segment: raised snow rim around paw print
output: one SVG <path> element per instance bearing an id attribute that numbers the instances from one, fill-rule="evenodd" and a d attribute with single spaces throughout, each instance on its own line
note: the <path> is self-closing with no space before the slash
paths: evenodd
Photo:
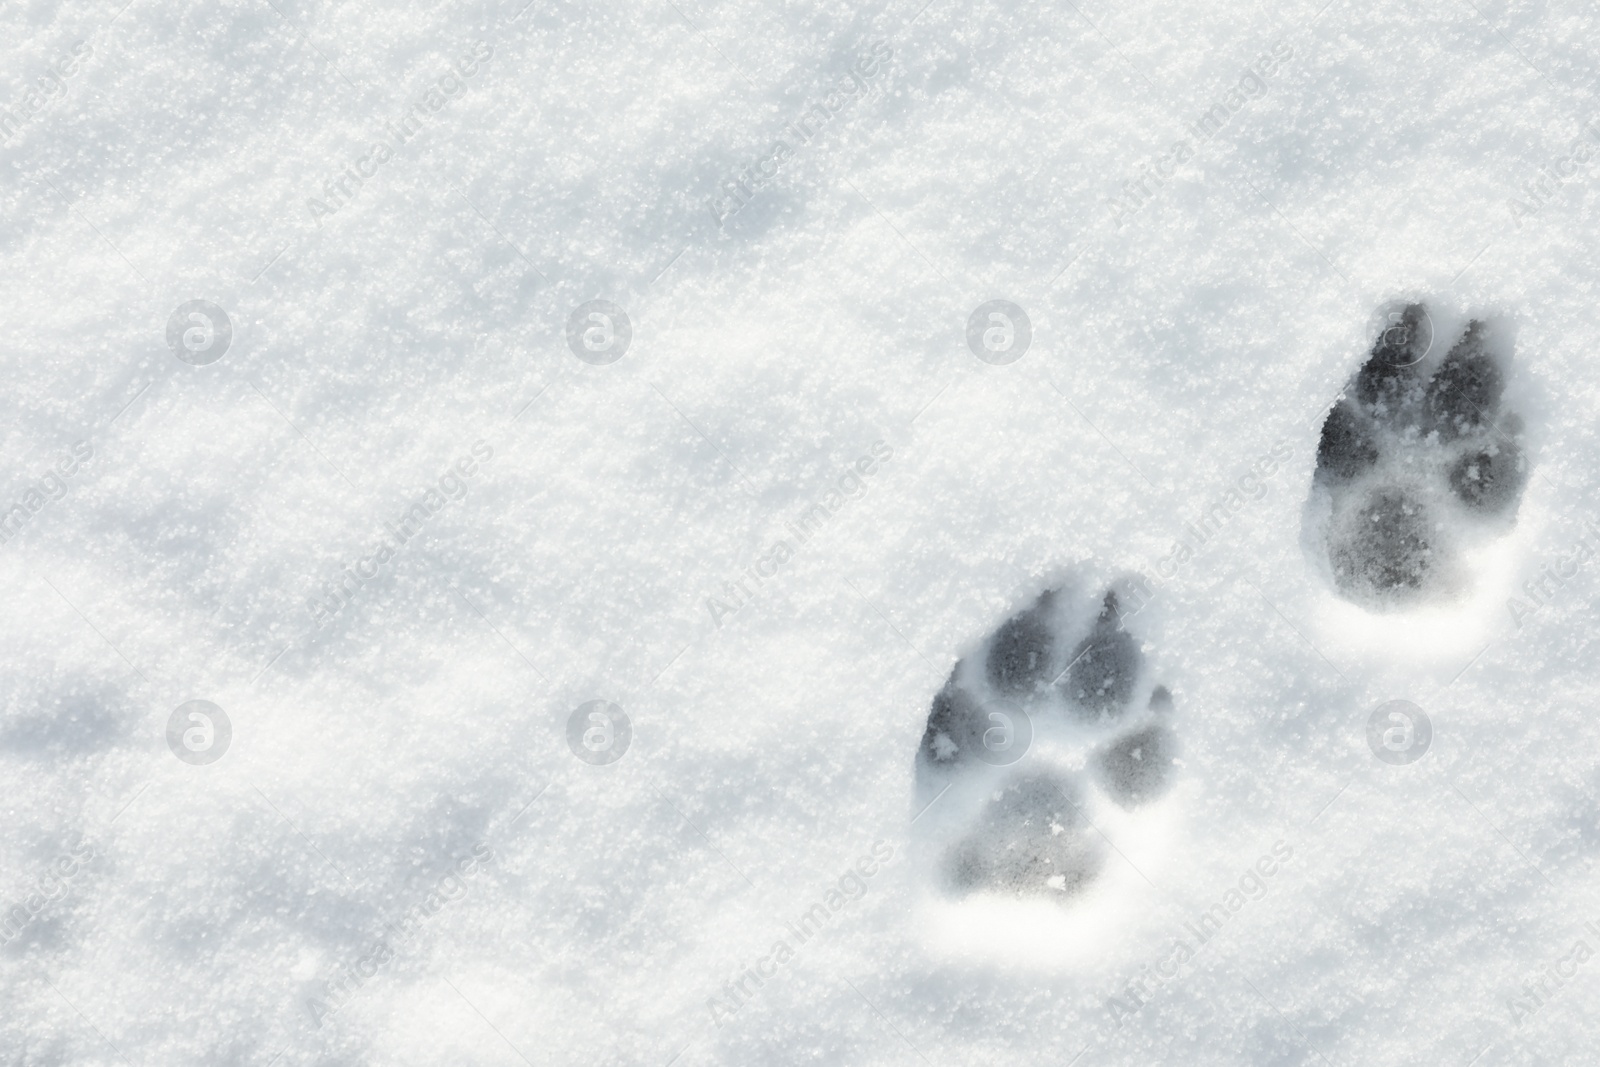
<path id="1" fill-rule="evenodd" d="M 1178 777 L 1174 696 L 1151 669 L 1148 640 L 1154 621 L 1142 612 L 1137 620 L 1106 611 L 1128 587 L 1123 580 L 1096 580 L 1080 567 L 997 620 L 962 655 L 940 695 L 954 685 L 982 703 L 1001 698 L 1024 708 L 1039 725 L 1028 752 L 1013 764 L 992 765 L 979 759 L 935 760 L 929 757 L 940 731 L 926 726 L 916 761 L 919 781 L 913 835 L 932 907 L 1026 914 L 1022 927 L 1002 921 L 1025 947 L 1024 927 L 1075 928 L 1083 935 L 1096 927 L 1084 912 L 1105 916 L 1127 905 L 1144 877 L 1113 842 L 1139 825 L 1167 824 L 1165 799 Z M 984 830 L 987 815 L 1006 804 L 1005 796 L 1034 789 L 1036 797 L 1050 798 L 1040 780 L 1065 782 L 1064 796 L 1036 826 L 1020 828 L 1021 837 L 1036 841 L 1076 833 L 1096 860 L 1081 878 L 1056 876 L 1027 857 L 1017 864 L 999 860 L 1010 871 L 1027 871 L 1027 886 L 953 885 L 949 877 L 951 856 Z M 1074 701 L 1054 683 L 1073 679 L 1071 667 L 1091 637 L 1114 630 L 1126 634 L 1133 650 L 1123 707 L 1112 716 Z M 999 639 L 1042 605 L 1053 629 L 1052 657 L 1035 675 L 1036 686 L 1006 689 L 989 665 Z M 1148 796 L 1118 795 L 1107 767 L 1140 769 L 1146 757 L 1168 764 Z M 1010 854 L 1003 844 L 988 857 Z M 937 695 L 928 718 L 938 716 Z M 1121 764 L 1106 764 L 1107 756 L 1120 757 Z M 1039 905 L 1058 915 L 1040 916 Z"/>

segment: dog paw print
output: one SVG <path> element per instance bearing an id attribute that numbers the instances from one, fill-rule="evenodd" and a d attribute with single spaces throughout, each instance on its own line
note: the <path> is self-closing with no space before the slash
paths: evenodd
<path id="1" fill-rule="evenodd" d="M 990 633 L 973 654 L 960 660 L 932 703 L 916 761 L 918 789 L 941 889 L 955 896 L 983 892 L 1068 899 L 1095 881 L 1106 860 L 1106 843 L 1094 826 L 1094 813 L 1101 804 L 1136 810 L 1160 797 L 1171 786 L 1179 760 L 1172 697 L 1167 687 L 1151 684 L 1143 644 L 1122 609 L 1123 599 L 1114 586 L 1091 598 L 1062 587 L 1049 589 Z"/>
<path id="2" fill-rule="evenodd" d="M 1318 536 L 1336 590 L 1348 600 L 1376 609 L 1404 607 L 1469 585 L 1461 560 L 1463 548 L 1505 532 L 1514 522 L 1528 474 L 1522 419 L 1504 403 L 1512 345 L 1505 327 L 1486 319 L 1470 318 L 1447 345 L 1435 334 L 1434 317 L 1425 304 L 1413 303 L 1389 312 L 1369 354 L 1323 422 L 1313 481 L 1314 499 L 1320 500 Z"/>

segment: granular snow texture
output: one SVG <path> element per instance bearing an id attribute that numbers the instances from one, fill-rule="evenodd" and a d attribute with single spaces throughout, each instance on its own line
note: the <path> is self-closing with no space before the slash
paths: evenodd
<path id="1" fill-rule="evenodd" d="M 1559 1064 L 1592 1059 L 1600 948 L 1595 516 L 1600 455 L 1594 246 L 1600 238 L 1600 12 L 1577 0 L 1128 4 L 986 0 L 842 4 L 501 2 L 26 0 L 0 11 L 0 357 L 8 386 L 0 397 L 0 776 L 0 1064 L 740 1065 Z M 1145 584 L 1131 627 L 1171 695 L 1177 764 L 1160 798 L 1086 812 L 1104 864 L 1067 900 L 945 893 L 923 829 L 963 814 L 954 793 L 920 815 L 915 762 L 935 693 L 992 631 L 1060 582 Z M 1422 301 L 1449 324 L 1488 315 L 1515 344 L 1505 383 L 1528 473 L 1513 521 L 1465 544 L 1450 588 L 1399 606 L 1346 599 L 1325 550 L 1331 503 L 1316 474 L 1323 420 L 1372 349 L 1378 308 Z M 1419 759 L 1379 758 L 1414 743 L 1369 739 L 1369 716 L 1395 699 L 1420 707 L 1432 728 Z M 968 316 L 999 299 L 1027 315 L 1026 351 L 969 347 Z"/>

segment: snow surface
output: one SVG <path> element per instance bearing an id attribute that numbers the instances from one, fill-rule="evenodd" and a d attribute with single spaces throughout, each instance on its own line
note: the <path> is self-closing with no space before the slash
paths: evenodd
<path id="1" fill-rule="evenodd" d="M 1460 1064 L 1592 1063 L 1600 945 L 1592 552 L 1581 553 L 1599 478 L 1594 250 L 1600 227 L 1597 85 L 1600 15 L 1580 0 L 1039 3 L 461 2 L 430 4 L 24 0 L 0 10 L 0 257 L 5 279 L 0 506 L 24 508 L 3 548 L 0 905 L 22 918 L 0 949 L 0 1062 L 11 1064 Z M 1117 854 L 1099 886 L 1072 905 L 941 900 L 912 854 L 912 764 L 930 701 L 958 656 L 1067 568 L 1153 576 L 1177 537 L 1276 448 L 1288 458 L 1143 610 L 1151 663 L 1173 690 L 1184 766 L 1156 808 L 1101 823 Z M 1302 539 L 1320 418 L 1365 354 L 1375 307 L 1417 297 L 1515 323 L 1513 382 L 1533 469 L 1514 531 L 1483 552 L 1472 597 L 1378 616 L 1338 600 Z M 1367 749 L 1367 714 L 1389 699 L 1413 700 L 1432 717 L 1433 747 L 1415 764 L 1388 766 Z M 718 222 L 717 196 L 818 102 L 839 108 L 739 211 Z M 568 314 L 597 297 L 625 308 L 633 335 L 623 359 L 594 366 L 567 349 Z M 1033 347 L 1003 367 L 966 348 L 966 316 L 995 297 L 1026 309 Z M 234 331 L 223 358 L 201 367 L 174 358 L 167 319 L 194 298 L 222 306 Z M 426 499 L 444 501 L 331 619 L 307 605 Z M 606 766 L 574 758 L 567 717 L 593 699 L 625 709 L 632 742 Z M 167 720 L 191 699 L 224 708 L 233 738 L 215 763 L 175 759 Z M 453 90 L 381 164 L 369 153 L 448 74 Z M 1175 941 L 1231 892 L 1246 902 L 1180 966 Z M 790 523 L 831 498 L 842 503 L 790 559 L 774 559 Z M 1518 621 L 1506 607 L 1525 582 L 1582 555 Z M 371 175 L 335 205 L 327 186 L 361 158 Z M 1249 873 L 1276 847 L 1291 854 L 1256 894 Z M 829 917 L 813 938 L 785 933 L 819 902 Z M 891 55 L 871 78 L 849 76 L 879 41 Z M 1219 130 L 1195 126 L 1234 92 Z"/>

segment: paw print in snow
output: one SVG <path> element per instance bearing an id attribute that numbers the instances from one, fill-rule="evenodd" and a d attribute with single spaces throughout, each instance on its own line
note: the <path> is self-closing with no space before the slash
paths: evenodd
<path id="1" fill-rule="evenodd" d="M 1100 802 L 1135 810 L 1163 795 L 1175 777 L 1178 753 L 1171 692 L 1149 683 L 1142 643 L 1127 625 L 1115 587 L 1092 599 L 1054 587 L 997 627 L 973 655 L 958 662 L 932 703 L 916 761 L 920 805 L 943 804 L 927 829 L 934 836 L 941 889 L 958 896 L 979 892 L 1067 899 L 1093 882 L 1104 866 L 1106 845 L 1089 817 Z"/>

